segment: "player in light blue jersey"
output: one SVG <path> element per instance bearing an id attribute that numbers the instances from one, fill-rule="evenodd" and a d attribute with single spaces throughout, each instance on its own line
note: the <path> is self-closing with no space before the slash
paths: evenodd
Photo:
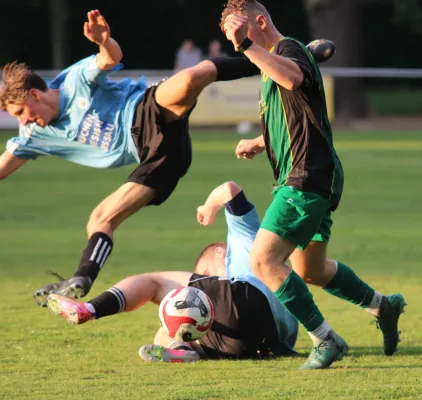
<path id="1" fill-rule="evenodd" d="M 115 192 L 106 198 L 92 213 L 87 226 L 88 244 L 84 251 L 77 271 L 71 279 L 48 285 L 36 291 L 35 296 L 40 305 L 45 306 L 45 297 L 52 291 L 77 297 L 86 295 L 112 251 L 114 231 L 124 220 L 144 206 L 161 204 L 171 195 L 179 181 L 187 172 L 191 163 L 191 145 L 188 128 L 188 119 L 202 89 L 210 83 L 225 78 L 218 76 L 215 61 L 205 61 L 194 67 L 182 71 L 159 84 L 148 87 L 144 76 L 135 82 L 129 79 L 117 82 L 109 79 L 109 73 L 121 67 L 122 52 L 116 41 L 111 38 L 109 26 L 98 10 L 88 12 L 88 20 L 84 26 L 84 35 L 99 46 L 99 53 L 66 68 L 48 87 L 45 81 L 24 64 L 12 63 L 4 67 L 2 77 L 4 85 L 0 90 L 0 105 L 20 122 L 19 136 L 10 140 L 7 145 L 7 149 L 0 157 L 0 180 L 7 177 L 30 160 L 34 160 L 41 156 L 57 156 L 85 166 L 101 168 L 113 168 L 135 163 L 139 164 L 125 183 Z M 252 69 L 252 74 L 256 73 L 254 67 L 246 61 Z"/>
<path id="2" fill-rule="evenodd" d="M 256 234 L 260 226 L 260 220 L 254 206 L 248 202 L 240 186 L 232 182 L 228 182 L 213 190 L 204 205 L 198 208 L 198 222 L 205 226 L 213 222 L 218 211 L 224 207 L 228 229 L 227 243 L 214 243 L 208 246 L 202 251 L 197 260 L 194 275 L 190 272 L 160 272 L 129 277 L 87 303 L 83 303 L 55 294 L 50 294 L 48 298 L 48 306 L 53 313 L 65 317 L 70 323 L 81 324 L 91 320 L 113 315 L 123 311 L 133 311 L 149 302 L 159 304 L 168 292 L 179 287 L 188 286 L 200 289 L 208 295 L 214 305 L 215 317 L 210 331 L 197 342 L 189 343 L 175 342 L 160 329 L 154 339 L 155 344 L 143 346 L 140 350 L 141 357 L 148 361 L 194 361 L 200 358 L 258 358 L 293 354 L 298 330 L 298 324 L 294 317 L 277 301 L 272 292 L 255 277 L 249 265 L 249 254 Z"/>
<path id="3" fill-rule="evenodd" d="M 160 84 L 148 87 L 143 77 L 136 82 L 125 80 L 116 82 L 109 79 L 109 74 L 121 67 L 122 52 L 116 41 L 111 38 L 109 26 L 98 10 L 88 12 L 88 20 L 84 26 L 84 35 L 99 46 L 99 53 L 80 61 L 66 69 L 48 86 L 45 81 L 24 64 L 12 63 L 3 68 L 4 88 L 0 88 L 0 106 L 20 121 L 19 136 L 10 140 L 7 145 L 7 149 L 0 157 L 0 179 L 4 179 L 25 164 L 42 156 L 57 156 L 85 166 L 101 168 L 113 168 L 135 163 L 137 167 L 122 186 L 98 205 L 92 213 L 87 224 L 88 244 L 82 255 L 78 269 L 72 278 L 48 285 L 36 291 L 34 295 L 40 305 L 45 306 L 45 298 L 51 291 L 74 297 L 81 297 L 87 294 L 113 249 L 113 233 L 124 220 L 144 206 L 161 204 L 171 195 L 180 180 L 188 171 L 192 159 L 188 123 L 189 116 L 203 88 L 215 81 L 231 80 L 258 74 L 260 70 L 246 59 L 225 57 L 205 61 L 194 67 L 181 71 Z M 321 46 L 313 49 L 314 53 L 325 53 Z"/>

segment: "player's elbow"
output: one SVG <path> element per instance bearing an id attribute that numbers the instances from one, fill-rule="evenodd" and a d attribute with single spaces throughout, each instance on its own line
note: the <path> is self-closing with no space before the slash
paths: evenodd
<path id="1" fill-rule="evenodd" d="M 297 89 L 302 85 L 304 77 L 303 78 L 303 74 L 301 71 L 297 73 L 292 73 L 290 77 L 286 81 L 284 86 L 287 90 L 291 91 Z"/>
<path id="2" fill-rule="evenodd" d="M 229 182 L 226 182 L 222 185 L 224 190 L 226 199 L 229 201 L 238 195 L 242 190 L 241 186 L 236 183 L 237 182 L 231 181 L 227 181 Z"/>

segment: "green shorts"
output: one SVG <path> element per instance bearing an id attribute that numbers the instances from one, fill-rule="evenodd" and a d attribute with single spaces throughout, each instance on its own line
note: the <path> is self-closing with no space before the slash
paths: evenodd
<path id="1" fill-rule="evenodd" d="M 273 191 L 274 199 L 267 210 L 260 228 L 270 231 L 287 240 L 295 244 L 302 250 L 312 241 L 328 243 L 330 237 L 332 224 L 330 207 L 330 201 L 317 193 L 303 192 L 290 186 L 282 186 Z"/>

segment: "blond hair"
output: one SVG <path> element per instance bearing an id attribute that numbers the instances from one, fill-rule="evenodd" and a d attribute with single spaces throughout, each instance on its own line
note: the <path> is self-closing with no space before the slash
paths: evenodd
<path id="1" fill-rule="evenodd" d="M 2 76 L 3 86 L 0 90 L 0 106 L 5 111 L 8 104 L 20 104 L 24 102 L 28 94 L 31 89 L 37 89 L 44 92 L 48 91 L 48 87 L 45 81 L 25 64 L 15 61 L 8 64 L 2 69 Z"/>

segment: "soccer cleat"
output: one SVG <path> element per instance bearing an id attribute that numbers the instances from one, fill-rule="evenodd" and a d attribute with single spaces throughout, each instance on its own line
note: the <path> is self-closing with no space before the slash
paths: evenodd
<path id="1" fill-rule="evenodd" d="M 143 345 L 139 350 L 139 354 L 141 358 L 145 361 L 150 362 L 168 362 L 172 363 L 193 362 L 197 361 L 201 358 L 198 353 L 192 350 L 178 350 L 167 348 L 157 345 Z"/>
<path id="2" fill-rule="evenodd" d="M 68 297 L 75 298 L 79 298 L 83 297 L 88 294 L 92 286 L 92 281 L 89 277 L 81 276 L 74 277 L 67 279 L 62 278 L 56 274 L 52 274 L 59 277 L 61 281 L 57 283 L 47 285 L 35 291 L 33 296 L 38 305 L 42 307 L 47 307 L 47 296 L 52 293 L 56 293 Z"/>
<path id="3" fill-rule="evenodd" d="M 342 360 L 343 356 L 347 354 L 348 350 L 348 346 L 346 342 L 338 335 L 333 332 L 323 341 L 316 345 L 314 345 L 308 359 L 305 363 L 299 370 L 321 369 L 328 368 L 333 362 Z"/>
<path id="4" fill-rule="evenodd" d="M 332 41 L 324 39 L 319 39 L 311 42 L 306 46 L 309 51 L 312 55 L 317 63 L 327 62 L 336 52 L 336 46 Z"/>
<path id="5" fill-rule="evenodd" d="M 69 324 L 76 324 L 74 325 L 82 324 L 90 320 L 96 318 L 86 307 L 85 303 L 53 293 L 48 296 L 47 300 L 47 304 L 48 308 L 52 314 L 56 315 L 60 315 L 65 318 L 66 318 Z"/>
<path id="6" fill-rule="evenodd" d="M 375 321 L 378 328 L 383 332 L 384 350 L 384 355 L 391 356 L 397 350 L 397 346 L 400 341 L 398 326 L 398 321 L 401 314 L 404 313 L 404 308 L 407 304 L 404 298 L 401 294 L 394 294 L 390 296 L 383 296 L 380 306 L 380 314 Z"/>

